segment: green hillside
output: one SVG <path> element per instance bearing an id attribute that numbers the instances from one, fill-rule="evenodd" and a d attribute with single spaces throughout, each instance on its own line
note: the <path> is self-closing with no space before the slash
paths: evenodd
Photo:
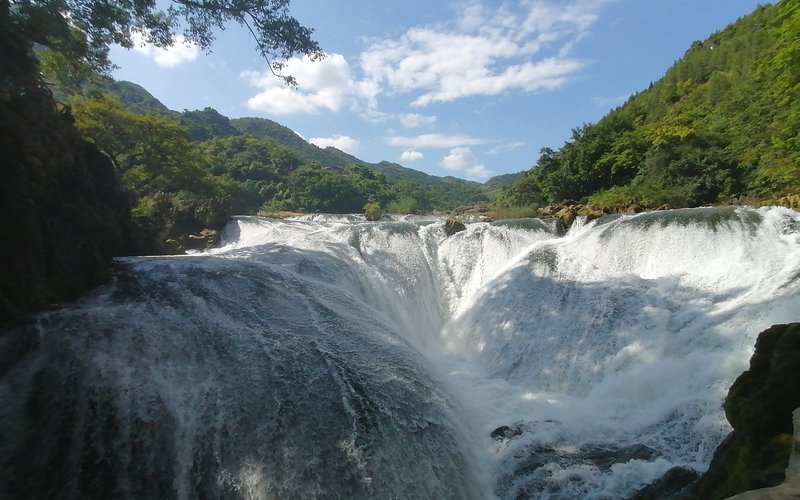
<path id="1" fill-rule="evenodd" d="M 359 212 L 368 209 L 373 215 L 385 211 L 406 213 L 453 209 L 461 205 L 484 204 L 491 200 L 480 184 L 449 177 L 436 177 L 388 162 L 371 164 L 332 147 L 322 149 L 307 142 L 287 127 L 263 118 L 240 118 L 232 120 L 212 108 L 179 112 L 169 110 L 145 89 L 129 82 L 116 82 L 106 77 L 97 77 L 82 85 L 79 91 L 56 88 L 59 98 L 69 106 L 79 130 L 110 158 L 136 203 L 134 213 L 139 217 L 157 218 L 204 199 L 224 200 L 234 213 L 255 213 L 261 210 L 275 211 Z"/>
<path id="2" fill-rule="evenodd" d="M 268 139 L 292 149 L 301 157 L 310 161 L 316 161 L 324 165 L 339 168 L 344 166 L 348 163 L 337 161 L 331 158 L 318 147 L 306 141 L 292 130 L 274 121 L 268 119 L 251 117 L 231 119 L 231 125 L 237 129 L 240 133 L 264 139 Z"/>
<path id="3" fill-rule="evenodd" d="M 572 139 L 559 150 L 544 148 L 536 166 L 505 191 L 498 203 L 510 205 L 540 205 L 566 199 L 581 199 L 605 205 L 624 203 L 632 199 L 651 208 L 665 203 L 675 207 L 713 203 L 741 196 L 772 197 L 800 191 L 800 25 L 800 2 L 785 0 L 774 5 L 764 6 L 703 41 L 694 42 L 682 58 L 671 67 L 662 78 L 596 123 L 584 125 L 573 130 Z"/>

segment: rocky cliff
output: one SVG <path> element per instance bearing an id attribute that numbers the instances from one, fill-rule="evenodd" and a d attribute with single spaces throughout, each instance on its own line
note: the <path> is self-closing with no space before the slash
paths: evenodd
<path id="1" fill-rule="evenodd" d="M 732 386 L 724 404 L 726 415 L 734 430 L 716 451 L 709 469 L 690 489 L 687 498 L 708 500 L 727 498 L 745 491 L 776 486 L 784 482 L 786 469 L 792 451 L 793 429 L 792 413 L 800 404 L 800 322 L 784 325 L 774 325 L 759 335 L 749 369 L 740 376 Z M 800 489 L 794 489 L 793 496 L 785 498 L 800 498 Z"/>
<path id="2" fill-rule="evenodd" d="M 49 92 L 33 81 L 29 87 L 0 92 L 0 141 L 2 182 L 0 186 L 0 214 L 3 230 L 0 253 L 3 271 L 0 275 L 0 327 L 10 324 L 27 313 L 42 309 L 53 303 L 71 299 L 108 279 L 110 258 L 128 252 L 131 235 L 130 210 L 120 182 L 110 162 L 91 145 L 85 142 L 72 124 L 72 118 L 68 109 L 58 108 Z"/>

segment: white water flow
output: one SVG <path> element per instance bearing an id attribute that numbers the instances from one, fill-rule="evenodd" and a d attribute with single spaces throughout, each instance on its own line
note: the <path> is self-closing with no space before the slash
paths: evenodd
<path id="1" fill-rule="evenodd" d="M 18 479 L 0 479 L 0 495 L 47 496 L 58 490 L 70 496 L 285 498 L 625 498 L 677 465 L 703 471 L 729 429 L 721 405 L 729 385 L 747 366 L 757 334 L 772 324 L 800 320 L 800 214 L 780 208 L 724 208 L 682 210 L 603 218 L 560 235 L 553 224 L 535 219 L 468 224 L 466 230 L 447 238 L 442 219 L 408 218 L 372 223 L 353 216 L 311 216 L 290 221 L 240 217 L 228 224 L 223 249 L 188 257 L 123 259 L 114 283 L 73 306 L 39 316 L 37 342 L 22 360 L 0 370 L 0 398 L 16 402 L 0 410 L 0 465 Z"/>

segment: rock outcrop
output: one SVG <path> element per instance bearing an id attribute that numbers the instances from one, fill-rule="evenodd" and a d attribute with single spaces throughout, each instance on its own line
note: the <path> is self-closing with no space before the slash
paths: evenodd
<path id="1" fill-rule="evenodd" d="M 794 432 L 793 448 L 789 463 L 785 471 L 785 481 L 779 485 L 774 487 L 750 491 L 731 497 L 731 500 L 787 500 L 800 498 L 800 407 L 793 412 Z"/>
<path id="2" fill-rule="evenodd" d="M 153 214 L 146 216 L 135 217 L 137 254 L 158 255 L 181 254 L 189 250 L 204 250 L 217 246 L 220 241 L 220 233 L 234 212 L 230 198 L 211 198 L 198 200 L 179 208 L 174 206 L 167 196 L 153 199 Z"/>
<path id="3" fill-rule="evenodd" d="M 461 219 L 453 217 L 446 219 L 444 228 L 445 232 L 448 237 L 453 235 L 459 232 L 466 230 L 466 226 Z"/>
<path id="4" fill-rule="evenodd" d="M 718 448 L 707 472 L 690 488 L 686 498 L 699 499 L 722 499 L 750 490 L 773 487 L 783 483 L 793 443 L 793 430 L 792 412 L 800 406 L 800 323 L 772 326 L 759 335 L 749 369 L 740 376 L 732 386 L 724 404 L 726 415 L 734 430 Z M 800 498 L 796 474 L 783 489 L 795 487 L 792 498 Z M 800 467 L 795 458 L 794 469 L 795 475 Z M 774 498 L 769 495 L 758 498 Z"/>
<path id="5" fill-rule="evenodd" d="M 82 138 L 75 128 L 68 108 L 59 110 L 48 90 L 32 82 L 28 88 L 16 88 L 0 96 L 0 161 L 3 180 L 0 184 L 0 215 L 4 234 L 0 246 L 0 327 L 51 304 L 71 299 L 108 279 L 111 257 L 129 252 L 131 237 L 130 209 L 120 181 L 110 161 Z"/>
<path id="6" fill-rule="evenodd" d="M 684 491 L 686 487 L 698 479 L 699 474 L 692 469 L 684 467 L 677 466 L 670 469 L 658 479 L 635 493 L 629 500 L 662 500 L 672 498 L 680 498 L 680 493 Z"/>

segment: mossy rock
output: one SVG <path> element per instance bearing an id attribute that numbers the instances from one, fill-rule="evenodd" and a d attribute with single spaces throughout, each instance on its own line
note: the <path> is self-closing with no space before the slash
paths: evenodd
<path id="1" fill-rule="evenodd" d="M 746 491 L 779 485 L 784 479 L 784 471 L 791 455 L 793 426 L 792 413 L 795 408 L 800 407 L 800 322 L 786 325 L 774 325 L 759 335 L 749 369 L 737 378 L 729 392 L 724 405 L 726 415 L 734 430 L 717 449 L 708 470 L 693 487 L 688 498 L 709 499 L 722 499 Z"/>
<path id="2" fill-rule="evenodd" d="M 452 217 L 446 220 L 444 226 L 445 232 L 448 237 L 453 235 L 459 232 L 466 230 L 466 227 L 460 218 Z"/>

